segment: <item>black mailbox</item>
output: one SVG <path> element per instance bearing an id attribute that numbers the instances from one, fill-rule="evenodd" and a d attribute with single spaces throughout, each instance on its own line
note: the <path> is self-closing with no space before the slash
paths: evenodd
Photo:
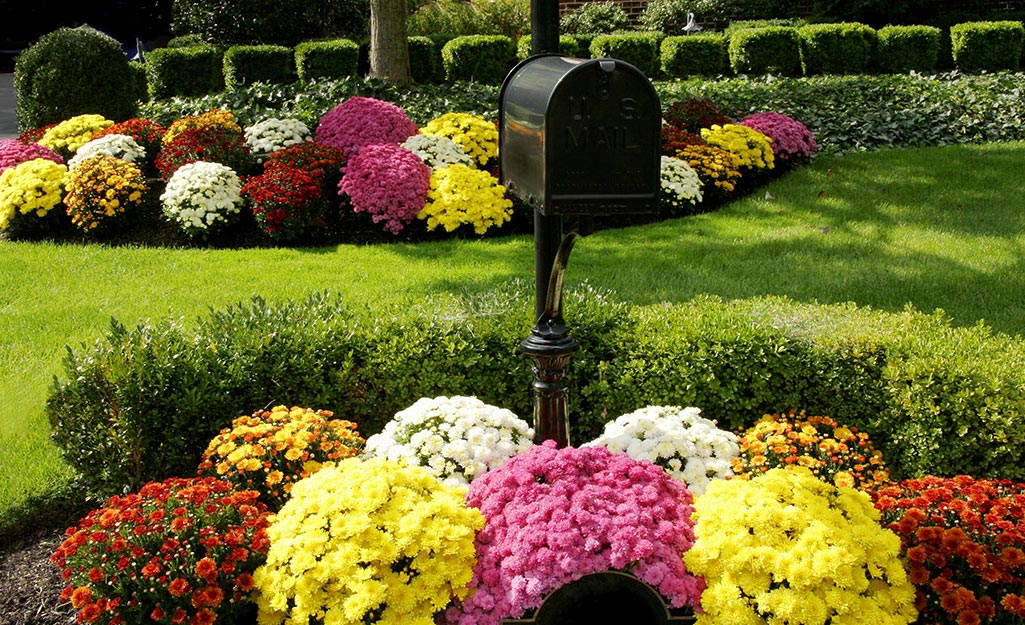
<path id="1" fill-rule="evenodd" d="M 507 76 L 501 88 L 499 110 L 501 180 L 508 189 L 544 215 L 604 215 L 656 212 L 660 185 L 660 149 L 661 109 L 657 94 L 649 80 L 636 67 L 616 59 L 583 60 L 555 55 L 540 55 L 521 62 Z"/>

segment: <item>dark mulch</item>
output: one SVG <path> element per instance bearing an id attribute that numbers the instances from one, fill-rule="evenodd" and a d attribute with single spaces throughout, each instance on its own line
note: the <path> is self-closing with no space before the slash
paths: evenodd
<path id="1" fill-rule="evenodd" d="M 29 537 L 0 553 L 0 622 L 4 625 L 70 625 L 75 623 L 75 611 L 69 603 L 61 601 L 59 596 L 64 586 L 59 570 L 48 560 L 63 538 L 63 531 L 51 529 Z"/>

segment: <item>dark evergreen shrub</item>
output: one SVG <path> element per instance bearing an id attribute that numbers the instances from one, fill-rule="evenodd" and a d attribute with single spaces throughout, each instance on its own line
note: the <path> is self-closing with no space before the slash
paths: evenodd
<path id="1" fill-rule="evenodd" d="M 967 73 L 977 73 L 982 71 L 1019 70 L 1025 34 L 1025 28 L 1021 22 L 1013 21 L 1001 21 L 999 22 L 971 22 L 954 25 L 950 30 L 953 59 L 958 69 Z"/>
<path id="2" fill-rule="evenodd" d="M 127 57 L 116 40 L 94 29 L 85 26 L 76 28 L 60 28 L 42 37 L 16 58 L 14 82 L 16 98 L 16 110 L 20 129 L 25 130 L 62 121 L 80 114 L 95 113 L 116 121 L 122 121 L 135 116 L 137 108 L 136 78 L 131 69 Z"/>
<path id="3" fill-rule="evenodd" d="M 300 43 L 295 49 L 295 63 L 299 80 L 312 80 L 320 78 L 334 79 L 356 75 L 358 70 L 359 50 L 359 45 L 349 39 L 337 39 L 326 41 L 312 41 Z"/>
<path id="4" fill-rule="evenodd" d="M 256 82 L 285 83 L 294 80 L 295 73 L 294 52 L 292 48 L 275 45 L 241 45 L 229 48 L 225 53 L 223 63 L 224 78 L 226 88 L 233 89 Z"/>
<path id="5" fill-rule="evenodd" d="M 214 45 L 204 44 L 196 46 L 176 48 L 159 48 L 147 54 L 146 63 L 148 86 L 150 97 L 154 99 L 162 99 L 177 96 L 191 97 L 200 96 L 221 91 L 224 87 L 223 64 L 224 51 Z"/>
<path id="6" fill-rule="evenodd" d="M 865 72 L 874 60 L 877 44 L 877 33 L 867 25 L 856 23 L 834 23 L 830 24 L 813 24 L 802 27 L 798 30 L 801 41 L 801 59 L 805 75 L 828 74 L 855 74 Z"/>
<path id="7" fill-rule="evenodd" d="M 752 74 L 756 75 L 769 73 L 790 76 L 801 76 L 800 39 L 797 29 L 790 27 L 766 27 L 739 30 L 731 35 L 729 46 L 730 66 L 736 74 Z"/>
<path id="8" fill-rule="evenodd" d="M 457 37 L 446 43 L 441 52 L 447 80 L 469 80 L 490 84 L 501 84 L 506 74 L 516 61 L 516 48 L 512 39 L 503 35 L 472 35 Z"/>
<path id="9" fill-rule="evenodd" d="M 662 38 L 661 33 L 643 32 L 622 33 L 624 34 L 599 35 L 592 39 L 589 50 L 591 58 L 615 58 L 629 63 L 651 78 L 655 78 L 660 70 L 659 48 Z"/>
<path id="10" fill-rule="evenodd" d="M 694 75 L 717 76 L 727 73 L 729 64 L 725 37 L 715 34 L 701 35 L 675 36 L 666 37 L 662 42 L 660 50 L 661 70 L 668 78 L 681 78 Z"/>
<path id="11" fill-rule="evenodd" d="M 569 34 L 610 34 L 627 27 L 631 24 L 629 18 L 621 4 L 610 0 L 600 0 L 586 3 L 563 16 L 560 21 L 560 31 Z"/>
<path id="12" fill-rule="evenodd" d="M 920 72 L 930 72 L 936 69 L 939 56 L 941 40 L 941 32 L 939 28 L 923 25 L 885 26 L 878 31 L 877 65 L 882 72 L 891 73 L 906 73 L 912 70 Z"/>
<path id="13" fill-rule="evenodd" d="M 225 45 L 248 44 L 276 44 L 294 46 L 302 41 L 328 37 L 358 40 L 369 33 L 369 0 L 174 0 L 172 14 L 172 30 L 177 34 L 198 34 L 206 41 Z"/>

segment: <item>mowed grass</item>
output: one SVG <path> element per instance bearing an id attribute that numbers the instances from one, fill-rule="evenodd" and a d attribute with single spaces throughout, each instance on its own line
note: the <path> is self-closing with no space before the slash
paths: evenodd
<path id="1" fill-rule="evenodd" d="M 984 322 L 1007 334 L 1025 334 L 1025 143 L 922 149 L 905 149 L 819 159 L 719 211 L 648 225 L 598 232 L 577 242 L 569 266 L 568 283 L 584 282 L 612 291 L 622 300 L 640 304 L 686 300 L 707 292 L 729 299 L 773 295 L 826 303 L 850 301 L 885 310 L 901 310 L 908 304 L 922 310 L 944 309 L 958 326 Z M 509 280 L 533 280 L 533 239 L 527 235 L 480 240 L 368 246 L 335 246 L 315 249 L 177 250 L 0 242 L 0 449 L 0 518 L 35 495 L 52 493 L 72 477 L 49 438 L 44 405 L 50 382 L 59 373 L 65 345 L 77 346 L 103 337 L 112 316 L 129 325 L 145 320 L 190 319 L 257 294 L 272 302 L 302 297 L 313 291 L 339 292 L 369 317 L 415 304 L 424 298 L 483 292 Z"/>

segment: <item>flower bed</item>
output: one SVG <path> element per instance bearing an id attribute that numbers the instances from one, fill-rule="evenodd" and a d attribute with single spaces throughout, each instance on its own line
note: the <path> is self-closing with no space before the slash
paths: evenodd
<path id="1" fill-rule="evenodd" d="M 243 128 L 228 110 L 215 109 L 177 119 L 166 128 L 144 118 L 115 123 L 96 115 L 82 115 L 0 144 L 0 167 L 9 168 L 37 157 L 74 167 L 89 158 L 105 154 L 135 163 L 145 176 L 157 172 L 162 180 L 146 183 L 155 193 L 143 195 L 137 215 L 143 220 L 164 218 L 178 228 L 179 239 L 159 243 L 206 245 L 246 243 L 264 245 L 328 243 L 376 231 L 379 241 L 391 238 L 424 239 L 434 231 L 456 236 L 480 236 L 499 231 L 519 231 L 529 226 L 529 219 L 514 219 L 514 200 L 497 179 L 498 130 L 493 120 L 459 111 L 442 114 L 418 128 L 401 107 L 375 98 L 356 96 L 344 100 L 321 117 L 314 131 L 297 119 L 271 116 Z M 778 113 L 761 113 L 735 123 L 708 101 L 692 100 L 669 107 L 663 127 L 660 212 L 663 217 L 681 216 L 714 207 L 733 196 L 740 181 L 750 176 L 754 185 L 773 172 L 773 158 L 791 163 L 809 159 L 817 146 L 801 123 Z M 106 207 L 83 207 L 80 197 L 65 196 L 63 190 L 47 192 L 47 222 L 21 219 L 11 228 L 13 201 L 0 224 L 0 235 L 13 238 L 70 237 L 72 214 L 103 213 Z M 181 177 L 171 184 L 178 171 L 194 163 L 217 164 L 231 170 L 244 190 L 239 196 L 211 178 L 183 192 Z M 112 227 L 88 231 L 90 240 L 119 240 L 119 220 L 108 220 Z M 167 229 L 153 223 L 154 236 L 166 236 Z M 108 190 L 98 183 L 96 197 L 104 197 Z"/>

